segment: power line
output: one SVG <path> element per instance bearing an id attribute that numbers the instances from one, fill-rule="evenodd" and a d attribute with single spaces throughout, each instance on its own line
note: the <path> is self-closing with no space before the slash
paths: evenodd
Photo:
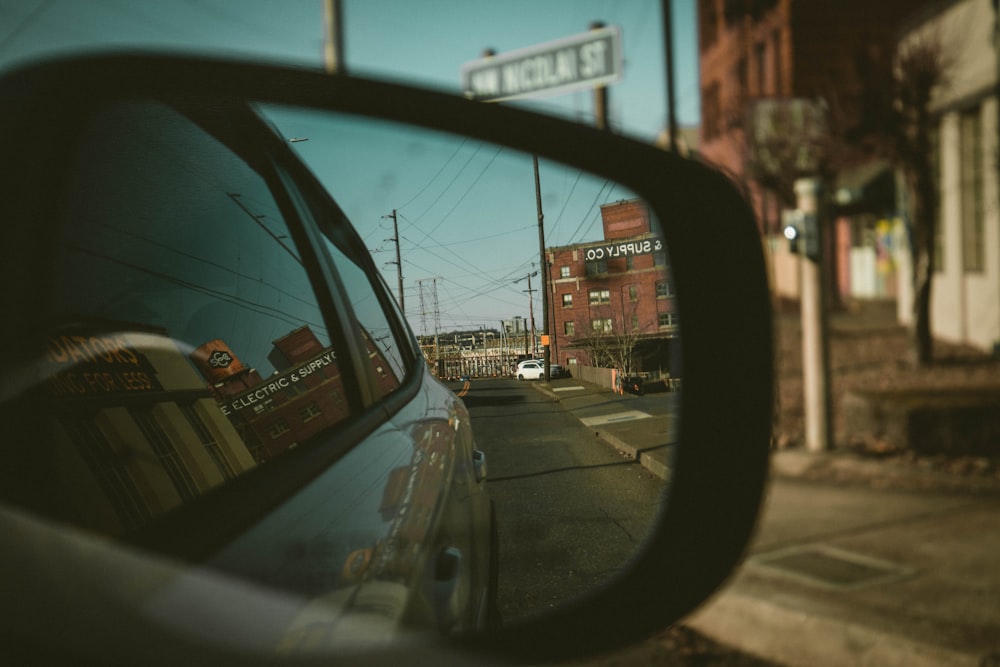
<path id="1" fill-rule="evenodd" d="M 416 194 L 408 201 L 397 208 L 397 210 L 402 209 L 406 207 L 422 195 L 441 174 L 456 156 L 464 145 L 468 142 L 468 138 L 466 137 L 461 142 L 449 158 Z"/>
<path id="2" fill-rule="evenodd" d="M 456 173 L 452 179 L 426 209 L 414 219 L 413 224 L 414 224 L 430 211 L 450 189 L 457 179 L 463 174 L 465 170 L 482 148 L 483 144 L 481 143 L 477 145 L 476 149 L 473 153 Z"/>

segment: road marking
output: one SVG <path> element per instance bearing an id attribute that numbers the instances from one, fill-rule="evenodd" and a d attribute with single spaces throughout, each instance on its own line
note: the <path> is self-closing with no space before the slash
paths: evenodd
<path id="1" fill-rule="evenodd" d="M 583 390 L 586 388 L 582 386 L 569 386 L 563 387 L 553 388 L 553 391 L 557 392 L 572 391 Z"/>
<path id="2" fill-rule="evenodd" d="M 652 417 L 649 414 L 636 410 L 607 414 L 584 418 L 581 418 L 581 422 L 588 427 L 620 422 L 635 420 Z"/>

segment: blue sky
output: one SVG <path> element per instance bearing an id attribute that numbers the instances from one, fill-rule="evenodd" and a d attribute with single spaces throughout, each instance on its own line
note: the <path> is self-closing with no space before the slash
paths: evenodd
<path id="1" fill-rule="evenodd" d="M 501 53 L 584 32 L 595 19 L 622 27 L 625 77 L 610 89 L 611 118 L 620 131 L 652 139 L 666 124 L 665 61 L 662 43 L 660 0 L 507 0 L 503 2 L 472 0 L 343 0 L 346 62 L 355 73 L 400 79 L 458 92 L 461 64 L 478 58 L 487 46 Z M 111 48 L 150 48 L 235 55 L 318 67 L 322 63 L 323 0 L 38 0 L 0 0 L 0 66 L 7 67 L 25 59 L 76 50 Z M 699 114 L 694 0 L 674 0 L 678 111 L 682 124 L 696 124 Z M 540 101 L 540 107 L 587 120 L 593 110 L 589 93 L 573 93 Z"/>
<path id="2" fill-rule="evenodd" d="M 394 129 L 335 123 L 319 126 L 308 115 L 279 122 L 289 136 L 311 135 L 311 141 L 292 144 L 335 195 L 357 227 L 393 289 L 397 284 L 387 214 L 398 208 L 407 314 L 418 333 L 430 325 L 419 305 L 419 282 L 433 284 L 440 307 L 440 329 L 496 327 L 500 318 L 529 315 L 526 275 L 537 269 L 537 233 L 533 183 L 529 157 L 483 145 L 430 136 L 412 137 L 405 155 Z M 404 81 L 460 94 L 460 66 L 479 57 L 487 46 L 501 53 L 585 32 L 595 19 L 622 28 L 624 78 L 610 87 L 610 118 L 615 130 L 652 142 L 667 123 L 660 0 L 506 0 L 502 3 L 473 0 L 343 0 L 346 65 L 352 73 Z M 318 68 L 322 66 L 323 0 L 189 0 L 0 0 L 0 69 L 47 56 L 83 51 L 137 48 L 231 56 Z M 598 204 L 629 197 L 629 192 L 557 165 L 543 164 L 542 180 L 547 246 L 600 239 Z M 674 0 L 678 109 L 681 124 L 696 124 L 698 117 L 698 89 L 693 0 Z M 576 92 L 520 104 L 587 123 L 592 122 L 592 93 Z M 340 159 L 331 161 L 325 146 L 335 146 Z M 380 159 L 368 159 L 374 146 L 383 146 Z M 535 312 L 540 310 L 540 296 L 535 292 Z M 368 137 L 365 149 L 358 137 Z"/>

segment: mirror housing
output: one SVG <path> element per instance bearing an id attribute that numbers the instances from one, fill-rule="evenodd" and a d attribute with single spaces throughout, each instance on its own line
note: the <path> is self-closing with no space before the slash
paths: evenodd
<path id="1" fill-rule="evenodd" d="M 607 132 L 511 108 L 413 88 L 317 72 L 247 64 L 149 56 L 105 56 L 43 64 L 8 75 L 0 83 L 0 154 L 22 160 L 5 168 L 4 196 L 6 244 L 2 298 L 8 312 L 0 346 L 4 399 L 18 390 L 15 381 L 31 331 L 33 293 L 22 286 L 47 284 L 36 268 L 48 251 L 44 232 L 32 224 L 33 211 L 46 200 L 46 165 L 86 111 L 106 99 L 127 96 L 220 98 L 328 110 L 403 123 L 493 142 L 567 164 L 622 183 L 641 195 L 664 226 L 659 231 L 668 245 L 680 308 L 684 380 L 679 449 L 665 507 L 653 532 L 624 574 L 578 601 L 493 633 L 460 637 L 461 647 L 525 661 L 560 659 L 608 649 L 647 637 L 689 613 L 723 583 L 738 563 L 751 536 L 765 488 L 773 409 L 773 361 L 770 298 L 758 229 L 751 209 L 735 185 L 710 167 Z"/>

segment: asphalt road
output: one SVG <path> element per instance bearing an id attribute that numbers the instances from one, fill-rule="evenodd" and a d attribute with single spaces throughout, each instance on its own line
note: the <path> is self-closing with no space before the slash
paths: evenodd
<path id="1" fill-rule="evenodd" d="M 660 506 L 664 483 L 634 461 L 623 457 L 555 401 L 525 382 L 508 379 L 473 380 L 466 391 L 456 387 L 469 409 L 477 446 L 487 454 L 490 493 L 496 505 L 500 544 L 499 603 L 503 617 L 509 621 L 554 606 L 612 577 L 636 552 Z"/>

